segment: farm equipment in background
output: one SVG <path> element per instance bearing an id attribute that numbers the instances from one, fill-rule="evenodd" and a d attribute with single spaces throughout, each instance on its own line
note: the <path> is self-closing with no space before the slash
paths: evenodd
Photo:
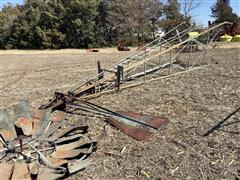
<path id="1" fill-rule="evenodd" d="M 101 135 L 96 138 L 90 139 L 87 135 L 88 125 L 80 120 L 72 124 L 67 116 L 69 114 L 81 115 L 85 112 L 101 115 L 106 117 L 106 121 L 119 129 L 127 135 L 139 140 L 144 141 L 148 140 L 151 136 L 168 123 L 167 118 L 130 112 L 120 111 L 115 112 L 108 109 L 89 102 L 88 100 L 99 96 L 106 93 L 111 93 L 161 79 L 166 78 L 185 73 L 198 69 L 202 69 L 206 66 L 208 45 L 212 40 L 209 35 L 217 29 L 229 24 L 228 22 L 221 23 L 209 28 L 198 34 L 198 37 L 208 34 L 208 38 L 206 44 L 201 43 L 196 37 L 188 37 L 188 32 L 195 32 L 197 27 L 189 27 L 183 22 L 165 34 L 140 49 L 134 54 L 121 60 L 120 62 L 107 69 L 102 68 L 100 62 L 98 62 L 98 74 L 78 87 L 66 93 L 56 92 L 52 100 L 40 107 L 32 113 L 30 109 L 27 101 L 23 101 L 13 107 L 14 111 L 14 118 L 11 118 L 7 110 L 0 110 L 0 148 L 1 175 L 1 179 L 27 178 L 38 179 L 56 179 L 68 176 L 83 169 L 91 163 L 87 158 L 96 148 L 97 142 L 101 139 Z M 193 47 L 197 45 L 197 50 Z M 184 29 L 179 32 L 178 29 Z"/>
<path id="2" fill-rule="evenodd" d="M 220 27 L 214 29 L 211 34 L 211 38 L 216 41 L 219 40 L 219 41 L 230 42 L 231 40 L 235 38 L 235 39 L 240 36 L 240 24 L 238 23 L 229 23 L 224 26 L 220 26 Z M 215 21 L 211 22 L 212 21 L 208 21 L 208 24 L 209 28 L 216 26 L 218 24 Z M 229 40 L 229 38 L 231 38 L 230 41 Z M 226 38 L 223 37 L 226 36 Z"/>
<path id="3" fill-rule="evenodd" d="M 125 46 L 121 43 L 119 43 L 117 47 L 118 51 L 130 51 L 130 48 L 129 48 Z"/>

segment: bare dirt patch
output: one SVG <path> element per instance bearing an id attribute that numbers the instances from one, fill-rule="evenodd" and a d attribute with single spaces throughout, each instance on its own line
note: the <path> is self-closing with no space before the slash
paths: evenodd
<path id="1" fill-rule="evenodd" d="M 240 172 L 240 111 L 236 112 L 225 122 L 223 127 L 212 132 L 209 136 L 202 137 L 210 128 L 227 117 L 240 106 L 240 49 L 211 49 L 209 53 L 208 65 L 205 70 L 197 70 L 188 73 L 146 84 L 113 94 L 104 95 L 91 101 L 114 110 L 126 110 L 167 117 L 171 121 L 166 127 L 147 142 L 139 142 L 125 135 L 114 128 L 106 124 L 106 134 L 98 149 L 91 157 L 94 161 L 92 166 L 68 179 L 74 179 L 78 178 L 87 179 L 185 179 L 235 179 Z M 77 53 L 72 53 L 1 53 L 0 89 L 1 108 L 8 107 L 24 98 L 29 99 L 32 107 L 37 107 L 46 102 L 51 98 L 55 91 L 67 91 L 77 86 L 96 73 L 96 61 L 100 60 L 105 67 L 109 66 L 130 53 L 127 52 Z M 80 117 L 88 119 L 92 134 L 101 132 L 105 124 L 100 117 Z"/>

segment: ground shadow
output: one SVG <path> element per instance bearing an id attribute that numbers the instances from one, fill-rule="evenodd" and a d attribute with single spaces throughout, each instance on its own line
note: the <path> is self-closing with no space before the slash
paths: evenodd
<path id="1" fill-rule="evenodd" d="M 240 105 L 236 110 L 231 113 L 221 121 L 210 129 L 203 135 L 204 137 L 208 136 L 213 132 L 218 129 L 222 127 L 231 125 L 237 123 L 239 123 L 240 121 L 231 122 L 226 124 L 224 124 L 225 122 L 238 112 L 240 111 Z"/>

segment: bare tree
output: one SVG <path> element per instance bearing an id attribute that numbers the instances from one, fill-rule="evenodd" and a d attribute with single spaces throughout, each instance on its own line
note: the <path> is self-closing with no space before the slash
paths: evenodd
<path id="1" fill-rule="evenodd" d="M 188 16 L 191 11 L 199 7 L 201 3 L 201 2 L 198 1 L 200 0 L 181 0 L 181 4 L 184 16 Z"/>
<path id="2" fill-rule="evenodd" d="M 140 37 L 145 37 L 148 32 L 152 32 L 152 26 L 157 19 L 161 16 L 162 7 L 162 3 L 158 0 L 126 0 L 122 1 L 118 0 L 114 0 L 109 2 L 109 14 L 108 19 L 111 25 L 121 33 L 124 34 L 137 34 L 139 41 Z"/>

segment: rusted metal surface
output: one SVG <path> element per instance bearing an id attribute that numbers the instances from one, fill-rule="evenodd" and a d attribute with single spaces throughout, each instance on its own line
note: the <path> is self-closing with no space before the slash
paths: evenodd
<path id="1" fill-rule="evenodd" d="M 17 104 L 13 106 L 13 110 L 14 114 L 17 118 L 20 117 L 32 118 L 31 117 L 31 112 L 29 110 L 29 104 L 27 100 L 23 100 Z"/>
<path id="2" fill-rule="evenodd" d="M 72 158 L 80 155 L 81 154 L 88 154 L 92 153 L 93 149 L 93 144 L 90 145 L 88 144 L 89 147 L 80 148 L 76 149 L 66 150 L 58 150 L 54 152 L 53 152 L 51 156 L 55 158 L 65 159 L 66 158 Z"/>
<path id="3" fill-rule="evenodd" d="M 56 145 L 57 144 L 69 141 L 76 139 L 78 139 L 84 136 L 81 134 L 77 134 L 75 135 L 64 137 L 62 137 L 62 138 L 55 141 Z"/>
<path id="4" fill-rule="evenodd" d="M 64 173 L 57 173 L 53 170 L 43 167 L 42 166 L 39 170 L 39 173 L 37 177 L 37 180 L 54 180 L 63 178 L 65 175 Z"/>
<path id="5" fill-rule="evenodd" d="M 166 118 L 150 116 L 131 112 L 115 112 L 97 105 L 89 102 L 84 101 L 77 99 L 69 94 L 57 93 L 56 95 L 57 99 L 61 102 L 65 103 L 64 108 L 67 113 L 74 114 L 81 114 L 81 111 L 102 115 L 108 117 L 108 121 L 110 122 L 118 128 L 122 130 L 122 132 L 136 139 L 141 140 L 146 140 L 148 139 L 162 127 L 167 124 L 168 120 Z M 78 127 L 73 127 L 69 129 L 67 129 L 54 136 L 57 138 L 72 131 Z M 56 108 L 58 106 L 52 105 Z M 57 101 L 56 104 L 60 104 Z"/>
<path id="6" fill-rule="evenodd" d="M 37 162 L 33 162 L 28 164 L 29 173 L 34 176 L 37 176 L 39 171 L 39 164 Z"/>
<path id="7" fill-rule="evenodd" d="M 53 134 L 53 138 L 52 136 L 53 140 L 57 140 L 57 139 L 61 138 L 66 135 L 77 130 L 82 133 L 86 131 L 86 130 L 89 128 L 85 126 L 83 127 L 75 126 L 72 126 L 68 127 L 63 130 L 59 131 L 60 132 L 54 135 Z"/>
<path id="8" fill-rule="evenodd" d="M 54 158 L 49 156 L 48 158 L 47 156 L 48 161 L 52 164 L 57 167 L 62 166 L 65 164 L 69 163 L 68 162 L 67 160 Z"/>
<path id="9" fill-rule="evenodd" d="M 31 119 L 26 117 L 19 117 L 21 118 L 17 118 L 17 120 L 15 122 L 15 126 L 16 126 L 22 130 L 24 134 L 24 135 L 28 136 L 32 135 L 32 124 L 33 124 Z"/>
<path id="10" fill-rule="evenodd" d="M 58 129 L 62 126 L 64 122 L 63 122 L 65 118 L 65 116 L 64 112 L 57 112 L 56 115 L 50 123 L 50 127 L 48 128 L 44 134 L 44 137 L 48 137 L 54 133 Z"/>
<path id="11" fill-rule="evenodd" d="M 91 140 L 83 138 L 80 139 L 80 140 L 70 143 L 61 145 L 57 145 L 56 148 L 57 151 L 66 151 L 70 150 L 83 146 L 85 144 L 91 143 Z"/>
<path id="12" fill-rule="evenodd" d="M 45 114 L 45 111 L 47 110 L 34 109 L 36 110 L 33 110 L 32 120 L 33 124 L 32 134 L 34 135 L 38 129 L 40 125 L 40 122 L 42 118 Z"/>
<path id="13" fill-rule="evenodd" d="M 49 110 L 45 109 L 44 110 L 40 110 L 42 111 L 37 113 L 40 113 L 37 115 L 41 115 L 39 117 L 39 124 L 37 129 L 33 135 L 33 137 L 37 137 L 41 136 L 44 132 L 44 131 L 46 128 L 49 122 L 50 121 L 46 118 L 49 116 Z"/>
<path id="14" fill-rule="evenodd" d="M 16 138 L 17 137 L 16 132 L 15 130 L 13 121 L 11 119 L 9 114 L 6 109 L 1 109 L 0 112 L 0 133 L 4 140 L 6 141 L 10 141 Z"/>
<path id="15" fill-rule="evenodd" d="M 81 154 L 88 154 L 92 153 L 93 149 L 93 142 L 92 144 L 88 143 L 84 145 L 88 145 L 88 147 L 81 148 L 75 149 L 70 149 L 65 146 L 66 148 L 67 149 L 62 148 L 61 150 L 57 150 L 54 152 L 53 152 L 51 156 L 54 158 L 58 158 L 62 159 L 71 158 L 78 156 Z"/>
<path id="16" fill-rule="evenodd" d="M 14 168 L 14 164 L 12 163 L 4 163 L 6 162 L 0 164 L 0 179 L 3 180 L 9 180 L 11 178 Z"/>
<path id="17" fill-rule="evenodd" d="M 86 148 L 85 150 L 83 149 L 74 149 L 72 150 L 60 151 L 56 151 L 52 153 L 52 157 L 55 158 L 65 159 L 66 158 L 73 158 L 79 155 L 84 152 L 86 152 Z"/>
<path id="18" fill-rule="evenodd" d="M 14 170 L 12 176 L 13 177 L 10 179 L 14 180 L 20 180 L 18 179 L 25 180 L 31 180 L 30 175 L 30 171 L 29 173 L 28 167 L 26 163 L 15 163 Z"/>
<path id="19" fill-rule="evenodd" d="M 68 168 L 70 173 L 74 173 L 79 171 L 85 168 L 91 164 L 91 161 L 89 160 L 81 160 L 83 161 L 79 160 L 70 165 L 69 166 Z"/>
<path id="20" fill-rule="evenodd" d="M 138 140 L 145 141 L 149 139 L 153 134 L 157 132 L 157 130 L 158 130 L 163 127 L 168 123 L 168 119 L 167 119 L 163 117 L 158 117 L 141 114 L 133 112 L 129 112 L 119 111 L 118 113 L 135 119 L 139 119 L 140 122 L 144 122 L 144 123 L 156 128 L 156 130 L 151 129 L 147 128 L 142 128 L 144 127 L 133 125 L 135 124 L 127 123 L 122 121 L 117 118 L 108 118 L 107 121 L 118 128 L 124 133 Z"/>

